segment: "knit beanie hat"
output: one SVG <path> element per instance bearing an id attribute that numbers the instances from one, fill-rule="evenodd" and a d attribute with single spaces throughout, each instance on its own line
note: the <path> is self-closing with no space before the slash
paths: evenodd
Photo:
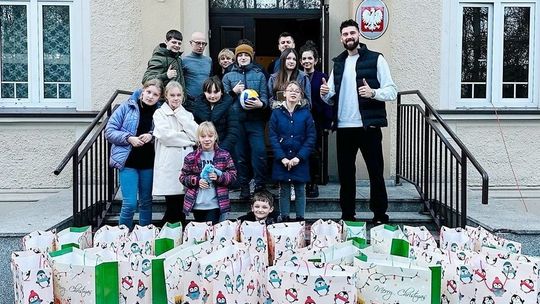
<path id="1" fill-rule="evenodd" d="M 241 44 L 235 48 L 235 57 L 236 57 L 241 53 L 247 53 L 253 60 L 254 54 L 254 52 L 252 47 L 246 44 Z"/>

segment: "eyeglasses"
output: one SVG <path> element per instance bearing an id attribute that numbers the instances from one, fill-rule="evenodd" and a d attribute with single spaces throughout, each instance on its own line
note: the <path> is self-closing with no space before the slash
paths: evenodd
<path id="1" fill-rule="evenodd" d="M 207 42 L 201 41 L 195 41 L 191 40 L 190 42 L 193 44 L 200 46 L 206 46 L 207 44 Z"/>

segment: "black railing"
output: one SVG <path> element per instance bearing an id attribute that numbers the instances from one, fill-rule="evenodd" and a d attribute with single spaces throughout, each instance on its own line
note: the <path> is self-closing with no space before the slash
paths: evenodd
<path id="1" fill-rule="evenodd" d="M 468 163 L 472 164 L 479 174 L 481 178 L 482 196 L 481 200 L 482 204 L 488 204 L 488 176 L 486 172 L 461 141 L 419 91 L 399 91 L 397 102 L 396 163 L 396 184 L 401 179 L 407 180 L 415 185 L 425 203 L 425 211 L 429 211 L 438 226 L 463 227 L 467 224 L 467 217 Z M 406 95 L 413 95 L 418 97 L 421 103 L 402 104 L 402 97 Z"/>
<path id="2" fill-rule="evenodd" d="M 113 109 L 113 103 L 119 95 L 130 95 L 132 92 L 117 90 L 111 97 L 94 119 L 90 125 L 73 146 L 55 170 L 54 174 L 59 175 L 71 160 L 72 164 L 72 174 L 73 226 L 91 225 L 94 227 L 99 227 L 107 212 L 118 190 L 118 180 L 115 170 L 108 165 L 108 158 L 111 146 L 105 138 L 105 128 Z"/>

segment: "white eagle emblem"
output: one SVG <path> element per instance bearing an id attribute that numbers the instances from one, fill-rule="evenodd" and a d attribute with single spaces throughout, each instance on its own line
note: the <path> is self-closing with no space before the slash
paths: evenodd
<path id="1" fill-rule="evenodd" d="M 371 7 L 365 9 L 362 14 L 362 22 L 364 23 L 364 27 L 372 31 L 380 30 L 381 25 L 380 24 L 383 20 L 383 14 L 382 10 L 378 9 L 375 9 L 375 7 Z"/>

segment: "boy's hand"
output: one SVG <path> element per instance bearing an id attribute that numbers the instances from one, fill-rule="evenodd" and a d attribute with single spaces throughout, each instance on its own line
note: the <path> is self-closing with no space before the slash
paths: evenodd
<path id="1" fill-rule="evenodd" d="M 172 64 L 171 64 L 168 69 L 167 72 L 167 77 L 170 79 L 175 78 L 177 75 L 177 71 L 173 68 Z"/>
<path id="2" fill-rule="evenodd" d="M 234 86 L 233 91 L 237 94 L 239 94 L 244 90 L 245 86 L 242 82 L 241 80 Z"/>
<path id="3" fill-rule="evenodd" d="M 246 109 L 253 109 L 262 108 L 263 106 L 263 104 L 258 97 L 254 97 L 249 99 L 249 102 L 246 102 L 245 105 Z"/>

